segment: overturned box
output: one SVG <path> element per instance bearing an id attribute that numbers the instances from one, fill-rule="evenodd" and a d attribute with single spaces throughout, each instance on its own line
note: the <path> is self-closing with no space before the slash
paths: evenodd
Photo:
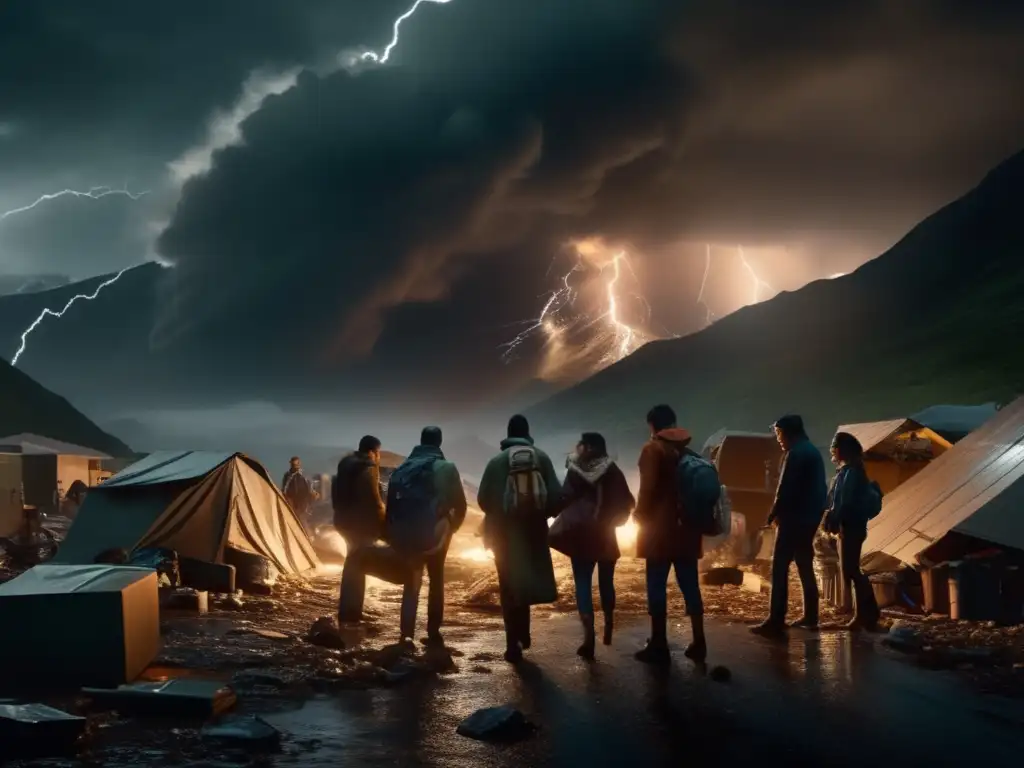
<path id="1" fill-rule="evenodd" d="M 107 565 L 39 565 L 0 587 L 0 624 L 5 630 L 0 636 L 0 679 L 15 685 L 26 684 L 71 688 L 85 686 L 116 686 L 133 680 L 158 654 L 160 643 L 158 585 L 156 572 L 150 569 Z"/>

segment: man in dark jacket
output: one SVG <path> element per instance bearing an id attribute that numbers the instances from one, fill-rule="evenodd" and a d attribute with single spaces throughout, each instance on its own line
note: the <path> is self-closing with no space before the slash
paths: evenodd
<path id="1" fill-rule="evenodd" d="M 703 618 L 703 603 L 700 589 L 697 565 L 702 553 L 702 535 L 682 527 L 678 507 L 676 473 L 678 463 L 691 441 L 690 432 L 676 426 L 676 414 L 669 405 L 657 405 L 648 412 L 647 421 L 651 437 L 642 450 L 639 460 L 640 484 L 634 517 L 639 527 L 637 542 L 637 556 L 646 560 L 646 578 L 648 609 L 651 621 L 651 635 L 646 646 L 635 655 L 638 661 L 665 666 L 671 662 L 667 638 L 667 582 L 670 571 L 674 570 L 677 583 L 683 595 L 691 623 L 693 640 L 684 653 L 695 661 L 704 661 L 707 652 Z"/>
<path id="2" fill-rule="evenodd" d="M 295 513 L 304 524 L 306 519 L 310 506 L 316 497 L 310 483 L 302 472 L 301 459 L 297 456 L 290 458 L 290 467 L 283 477 L 282 482 L 282 492 Z"/>
<path id="3" fill-rule="evenodd" d="M 788 603 L 788 583 L 790 564 L 796 563 L 803 590 L 803 616 L 791 626 L 817 630 L 819 614 L 819 592 L 813 566 L 815 536 L 825 510 L 827 498 L 827 488 L 823 458 L 806 434 L 802 418 L 797 415 L 786 415 L 774 424 L 775 435 L 784 452 L 783 463 L 774 503 L 768 518 L 769 525 L 774 524 L 777 528 L 772 561 L 770 613 L 766 621 L 751 629 L 755 634 L 778 637 L 785 634 Z"/>
<path id="4" fill-rule="evenodd" d="M 442 433 L 439 427 L 429 426 L 422 430 L 420 444 L 413 449 L 406 460 L 392 475 L 385 518 L 385 537 L 392 548 L 414 560 L 422 557 L 422 565 L 415 566 L 416 577 L 403 596 L 403 623 L 410 627 L 414 626 L 416 606 L 419 594 L 419 582 L 425 565 L 429 581 L 427 634 L 425 642 L 430 645 L 443 645 L 443 639 L 440 632 L 444 610 L 444 568 L 451 537 L 463 524 L 467 511 L 467 501 L 459 472 L 454 464 L 446 459 L 441 449 Z M 432 477 L 433 519 L 421 521 L 400 519 L 400 499 L 402 478 L 419 467 L 427 469 Z M 435 532 L 439 522 L 446 522 L 447 533 L 438 542 Z M 425 547 L 420 543 L 422 532 L 430 541 Z"/>
<path id="5" fill-rule="evenodd" d="M 345 540 L 348 553 L 374 542 L 381 536 L 384 519 L 385 507 L 380 490 L 380 476 L 379 469 L 381 442 L 378 438 L 368 435 L 361 439 L 357 451 L 343 458 L 338 465 L 336 478 L 332 486 L 332 505 L 334 512 L 334 526 Z"/>

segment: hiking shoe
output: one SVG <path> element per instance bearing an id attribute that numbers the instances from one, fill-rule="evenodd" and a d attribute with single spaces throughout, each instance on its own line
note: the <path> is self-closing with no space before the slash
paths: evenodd
<path id="1" fill-rule="evenodd" d="M 648 641 L 644 648 L 634 654 L 634 658 L 641 663 L 648 664 L 654 666 L 668 666 L 671 662 L 671 654 L 668 647 Z"/>
<path id="2" fill-rule="evenodd" d="M 805 616 L 791 623 L 789 626 L 793 628 L 804 629 L 812 631 L 817 631 L 819 627 L 818 620 L 810 618 Z"/>
<path id="3" fill-rule="evenodd" d="M 522 650 L 529 650 L 531 646 L 531 639 L 530 634 L 526 634 L 519 640 L 519 644 Z"/>
<path id="4" fill-rule="evenodd" d="M 427 647 L 433 647 L 437 648 L 444 647 L 444 638 L 439 632 L 437 633 L 431 633 L 420 639 L 421 644 Z"/>
<path id="5" fill-rule="evenodd" d="M 750 633 L 763 637 L 774 639 L 780 639 L 786 637 L 786 625 L 769 620 L 750 628 Z"/>
<path id="6" fill-rule="evenodd" d="M 684 655 L 694 661 L 699 662 L 705 661 L 707 656 L 707 647 L 706 640 L 700 639 L 690 643 L 684 651 Z"/>
<path id="7" fill-rule="evenodd" d="M 517 664 L 523 661 L 523 655 L 521 647 L 518 644 L 513 646 L 509 646 L 504 653 L 504 657 L 505 661 L 511 664 Z"/>

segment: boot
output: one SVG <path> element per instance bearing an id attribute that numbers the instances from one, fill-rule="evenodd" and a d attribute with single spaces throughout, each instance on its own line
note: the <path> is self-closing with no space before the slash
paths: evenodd
<path id="1" fill-rule="evenodd" d="M 691 615 L 692 641 L 687 647 L 684 652 L 685 656 L 697 662 L 705 662 L 707 654 L 707 648 L 704 630 L 704 619 L 703 615 Z"/>
<path id="2" fill-rule="evenodd" d="M 593 660 L 595 656 L 595 618 L 593 613 L 587 614 L 580 613 L 580 618 L 584 631 L 584 639 L 583 644 L 577 649 L 577 655 L 586 660 Z"/>
<path id="3" fill-rule="evenodd" d="M 603 611 L 604 616 L 603 633 L 603 644 L 606 646 L 610 646 L 612 642 L 614 624 L 613 619 L 613 612 L 610 608 Z"/>
<path id="4" fill-rule="evenodd" d="M 806 615 L 801 618 L 793 622 L 789 626 L 792 628 L 797 628 L 806 629 L 812 631 L 817 631 L 819 627 L 817 618 L 811 617 Z"/>
<path id="5" fill-rule="evenodd" d="M 651 615 L 651 636 L 644 648 L 635 654 L 635 658 L 642 663 L 663 666 L 671 663 L 671 657 L 667 642 L 667 621 L 665 615 L 657 616 Z"/>
<path id="6" fill-rule="evenodd" d="M 778 639 L 786 637 L 786 625 L 783 623 L 770 618 L 757 626 L 751 627 L 750 632 L 756 635 L 773 639 Z"/>

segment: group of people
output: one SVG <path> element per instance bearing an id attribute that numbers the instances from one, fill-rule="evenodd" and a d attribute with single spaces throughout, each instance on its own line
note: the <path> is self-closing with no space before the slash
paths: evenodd
<path id="1" fill-rule="evenodd" d="M 483 543 L 494 555 L 506 641 L 505 660 L 516 664 L 531 645 L 530 606 L 555 602 L 557 595 L 551 548 L 565 553 L 571 560 L 583 640 L 576 653 L 589 660 L 596 654 L 597 630 L 592 591 L 596 569 L 602 614 L 602 644 L 612 644 L 616 598 L 614 578 L 619 551 L 615 530 L 632 516 L 638 527 L 637 556 L 645 560 L 646 591 L 651 630 L 646 645 L 634 655 L 640 661 L 661 666 L 670 662 L 667 628 L 667 582 L 672 570 L 684 600 L 693 635 L 684 655 L 700 662 L 708 655 L 698 563 L 703 554 L 703 533 L 688 525 L 679 487 L 679 463 L 693 453 L 690 433 L 677 425 L 676 415 L 669 405 L 656 405 L 646 416 L 650 436 L 639 456 L 640 485 L 635 500 L 622 471 L 609 455 L 603 435 L 585 432 L 567 463 L 565 481 L 559 481 L 550 457 L 535 445 L 525 416 L 512 416 L 498 454 L 489 461 L 481 479 L 477 502 L 484 514 Z M 405 585 L 401 621 L 402 642 L 412 642 L 423 569 L 429 580 L 426 644 L 443 644 L 444 567 L 451 539 L 465 520 L 467 503 L 458 470 L 443 455 L 441 429 L 427 426 L 409 457 L 393 472 L 384 499 L 379 474 L 381 440 L 366 435 L 355 452 L 341 460 L 331 491 L 335 526 L 348 545 L 338 615 L 339 623 L 360 620 L 366 571 L 387 570 Z M 784 452 L 783 467 L 768 524 L 776 526 L 770 614 L 753 632 L 766 636 L 782 636 L 789 626 L 817 629 L 819 595 L 813 567 L 815 537 L 823 519 L 826 532 L 840 535 L 841 570 L 856 592 L 856 613 L 848 628 L 872 628 L 878 621 L 878 607 L 858 562 L 872 513 L 871 484 L 864 469 L 862 449 L 854 436 L 839 432 L 832 443 L 832 457 L 839 470 L 829 488 L 821 455 L 807 437 L 800 416 L 784 416 L 773 427 Z M 804 592 L 804 616 L 787 626 L 789 565 L 795 561 Z"/>

